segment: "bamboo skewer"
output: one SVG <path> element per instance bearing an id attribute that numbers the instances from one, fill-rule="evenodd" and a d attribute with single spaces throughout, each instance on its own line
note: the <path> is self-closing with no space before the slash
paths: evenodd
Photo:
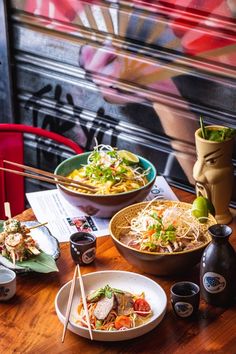
<path id="1" fill-rule="evenodd" d="M 11 217 L 11 212 L 10 203 L 8 202 L 4 202 L 4 208 L 5 216 L 9 218 L 10 220 L 12 216 Z"/>
<path id="2" fill-rule="evenodd" d="M 87 323 L 90 336 L 90 339 L 93 340 L 93 336 L 92 332 L 91 327 L 88 310 L 85 292 L 84 289 L 83 281 L 81 273 L 79 264 L 77 265 L 76 265 L 71 285 L 70 290 L 67 306 L 66 311 L 66 316 L 63 330 L 62 339 L 62 343 L 63 343 L 65 338 L 66 332 L 68 326 L 71 309 L 73 298 L 76 281 L 76 276 L 78 271 L 79 281 L 81 292 L 82 302 L 84 307 L 86 318 Z"/>
<path id="3" fill-rule="evenodd" d="M 29 227 L 29 230 L 35 229 L 39 227 L 45 226 L 45 225 L 49 223 L 47 222 L 43 222 L 45 223 L 40 223 L 31 227 Z"/>
<path id="4" fill-rule="evenodd" d="M 89 185 L 79 181 L 75 181 L 71 179 L 64 176 L 57 175 L 52 173 L 35 168 L 24 165 L 23 165 L 9 161 L 3 161 L 7 163 L 39 174 L 40 175 L 35 175 L 27 172 L 23 172 L 16 170 L 0 167 L 0 170 L 17 174 L 23 176 L 55 184 L 60 184 L 66 186 L 70 186 L 75 188 L 79 188 L 90 192 L 96 192 L 96 187 Z"/>

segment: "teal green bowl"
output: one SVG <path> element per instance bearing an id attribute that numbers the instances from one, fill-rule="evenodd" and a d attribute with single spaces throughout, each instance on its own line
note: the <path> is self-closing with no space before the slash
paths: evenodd
<path id="1" fill-rule="evenodd" d="M 145 158 L 138 156 L 142 168 L 146 169 L 150 167 L 150 171 L 147 176 L 148 182 L 146 185 L 138 189 L 132 191 L 116 194 L 103 195 L 95 194 L 87 194 L 71 190 L 68 188 L 59 184 L 57 187 L 60 193 L 70 204 L 79 209 L 85 214 L 102 218 L 109 218 L 115 214 L 116 212 L 125 207 L 132 204 L 143 201 L 149 193 L 155 181 L 156 175 L 156 170 L 153 164 Z M 69 175 L 74 169 L 78 169 L 82 165 L 87 164 L 87 159 L 91 152 L 87 152 L 72 157 L 65 160 L 60 164 L 57 167 L 54 173 L 63 176 Z"/>

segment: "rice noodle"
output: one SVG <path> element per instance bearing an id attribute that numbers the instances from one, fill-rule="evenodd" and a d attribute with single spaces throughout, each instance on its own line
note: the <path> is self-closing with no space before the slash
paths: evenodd
<path id="1" fill-rule="evenodd" d="M 195 217 L 191 214 L 191 208 L 186 210 L 181 204 L 181 202 L 177 203 L 167 202 L 161 202 L 155 205 L 152 200 L 134 217 L 129 221 L 129 225 L 121 225 L 122 230 L 119 236 L 120 241 L 136 249 L 152 252 L 170 253 L 182 251 L 198 247 L 202 245 L 208 241 L 207 230 L 212 221 L 210 218 L 205 218 L 207 222 L 202 223 Z"/>
<path id="2" fill-rule="evenodd" d="M 124 158 L 122 158 L 117 150 L 109 145 L 101 144 L 94 147 L 94 151 L 90 153 L 87 159 L 87 164 L 81 166 L 77 169 L 73 170 L 67 177 L 73 180 L 82 182 L 89 185 L 97 188 L 96 194 L 100 194 L 104 195 L 109 194 L 117 194 L 138 189 L 144 186 L 149 182 L 147 177 L 150 172 L 150 167 L 145 170 L 137 163 L 131 163 Z M 78 188 L 69 186 L 70 189 L 80 192 L 90 194 L 95 192 L 85 191 Z"/>
<path id="3" fill-rule="evenodd" d="M 145 299 L 145 293 L 135 294 L 114 288 L 111 288 L 108 284 L 104 288 L 100 288 L 92 291 L 88 294 L 86 299 L 88 308 L 89 319 L 92 329 L 96 330 L 111 331 L 121 331 L 131 329 L 147 322 L 153 314 L 151 307 Z M 83 327 L 88 327 L 86 320 L 85 312 L 81 298 L 77 308 L 77 314 L 73 317 L 73 321 L 77 324 Z M 101 303 L 98 302 L 102 302 L 103 311 L 101 311 Z M 108 310 L 106 307 L 107 305 L 107 301 L 109 301 Z M 96 311 L 99 304 L 100 306 L 99 311 Z M 105 298 L 106 302 L 103 302 Z M 105 308 L 105 314 L 104 311 L 104 306 Z"/>

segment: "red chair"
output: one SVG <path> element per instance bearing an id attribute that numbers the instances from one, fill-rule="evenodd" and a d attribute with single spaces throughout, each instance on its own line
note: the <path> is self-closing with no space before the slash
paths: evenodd
<path id="1" fill-rule="evenodd" d="M 76 143 L 69 139 L 56 133 L 51 132 L 40 128 L 19 124 L 0 124 L 0 167 L 10 167 L 3 164 L 3 160 L 8 160 L 27 165 L 27 162 L 24 163 L 24 133 L 33 134 L 43 138 L 52 140 L 56 142 L 64 145 L 70 148 L 74 153 L 79 154 L 84 151 Z M 12 215 L 16 215 L 22 212 L 25 208 L 25 194 L 24 177 L 9 173 L 0 171 L 0 219 L 5 219 L 4 204 L 6 201 L 10 203 Z"/>

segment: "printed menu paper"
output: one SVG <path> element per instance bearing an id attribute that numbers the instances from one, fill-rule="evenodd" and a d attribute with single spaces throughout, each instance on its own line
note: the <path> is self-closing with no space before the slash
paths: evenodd
<path id="1" fill-rule="evenodd" d="M 57 189 L 35 192 L 25 194 L 38 221 L 42 223 L 44 222 L 48 222 L 47 226 L 53 236 L 55 236 L 60 242 L 64 242 L 68 241 L 71 234 L 77 231 L 91 232 L 97 236 L 103 236 L 109 234 L 108 228 L 109 224 L 109 219 L 103 219 L 84 215 L 84 213 L 77 208 L 71 205 L 62 197 Z M 158 176 L 153 187 L 146 199 L 148 202 L 154 198 L 172 200 L 179 200 L 166 181 L 163 176 Z"/>

